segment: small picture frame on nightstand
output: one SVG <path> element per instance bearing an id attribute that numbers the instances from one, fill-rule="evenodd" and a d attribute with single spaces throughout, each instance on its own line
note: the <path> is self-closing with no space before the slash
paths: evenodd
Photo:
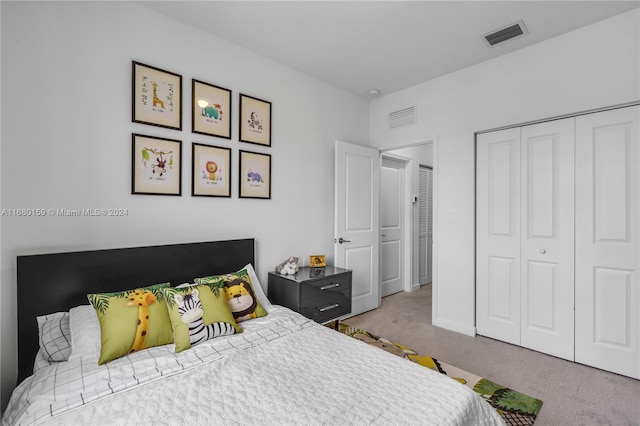
<path id="1" fill-rule="evenodd" d="M 311 268 L 322 268 L 326 266 L 325 256 L 323 255 L 311 255 L 310 258 L 309 264 Z"/>

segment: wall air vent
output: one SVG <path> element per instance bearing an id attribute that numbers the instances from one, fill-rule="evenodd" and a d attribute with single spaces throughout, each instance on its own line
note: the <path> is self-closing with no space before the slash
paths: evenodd
<path id="1" fill-rule="evenodd" d="M 411 125 L 416 123 L 416 106 L 409 107 L 389 113 L 389 128 L 392 129 L 406 126 Z"/>
<path id="2" fill-rule="evenodd" d="M 513 38 L 528 34 L 528 32 L 522 20 L 515 23 L 503 28 L 497 30 L 483 36 L 485 42 L 492 46 Z"/>

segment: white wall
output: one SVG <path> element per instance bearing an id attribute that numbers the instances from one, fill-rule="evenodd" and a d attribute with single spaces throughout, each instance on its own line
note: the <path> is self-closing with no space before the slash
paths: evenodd
<path id="1" fill-rule="evenodd" d="M 434 291 L 434 324 L 468 334 L 475 334 L 474 252 L 474 132 L 509 125 L 633 101 L 640 100 L 640 56 L 639 9 L 629 12 L 518 51 L 375 100 L 370 105 L 370 136 L 372 145 L 378 147 L 400 146 L 436 136 L 434 167 L 436 177 L 437 209 L 434 224 L 438 250 Z M 415 105 L 418 109 L 418 124 L 404 129 L 389 130 L 385 128 L 389 112 Z"/>
<path id="2" fill-rule="evenodd" d="M 257 242 L 257 274 L 265 286 L 269 269 L 292 254 L 306 261 L 311 253 L 325 253 L 330 263 L 333 257 L 333 148 L 336 139 L 365 144 L 368 140 L 368 104 L 359 98 L 130 2 L 1 2 L 2 11 L 2 208 L 128 208 L 128 217 L 2 217 L 1 264 L 1 317 L 0 340 L 1 408 L 5 407 L 16 378 L 16 256 L 21 254 L 254 237 Z M 132 59 L 183 75 L 183 132 L 131 123 L 131 64 Z M 131 195 L 131 132 L 183 140 L 182 197 Z M 191 82 L 192 77 L 233 90 L 232 141 L 192 134 L 190 116 Z M 232 198 L 191 197 L 191 141 L 232 148 Z M 272 200 L 237 199 L 237 160 L 239 149 L 272 154 Z M 272 148 L 238 142 L 238 92 L 273 102 Z"/>

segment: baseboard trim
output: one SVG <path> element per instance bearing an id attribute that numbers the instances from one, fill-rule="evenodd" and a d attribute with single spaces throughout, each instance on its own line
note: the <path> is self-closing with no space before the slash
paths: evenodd
<path id="1" fill-rule="evenodd" d="M 466 335 L 474 337 L 476 336 L 476 326 L 470 326 L 451 321 L 443 320 L 434 318 L 432 324 L 435 326 Z"/>

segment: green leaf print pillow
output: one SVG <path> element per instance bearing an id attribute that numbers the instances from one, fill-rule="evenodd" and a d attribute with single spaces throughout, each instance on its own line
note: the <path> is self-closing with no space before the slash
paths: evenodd
<path id="1" fill-rule="evenodd" d="M 155 346 L 165 345 L 173 342 L 173 333 L 167 309 L 166 301 L 161 289 L 169 286 L 169 282 L 141 288 L 113 293 L 91 294 L 87 296 L 89 301 L 96 311 L 99 320 L 101 332 L 101 349 L 98 364 L 103 364 L 131 353 Z"/>
<path id="2" fill-rule="evenodd" d="M 162 291 L 167 302 L 177 353 L 187 349 L 192 346 L 212 338 L 234 334 L 242 332 L 241 328 L 236 322 L 228 306 L 222 280 L 210 284 L 196 285 L 180 288 L 164 288 Z"/>
<path id="3" fill-rule="evenodd" d="M 202 284 L 223 280 L 224 288 L 229 308 L 233 314 L 234 318 L 238 322 L 266 316 L 267 312 L 260 303 L 255 293 L 251 279 L 246 269 L 242 269 L 236 272 L 222 275 L 199 278 L 195 278 L 195 283 Z"/>

